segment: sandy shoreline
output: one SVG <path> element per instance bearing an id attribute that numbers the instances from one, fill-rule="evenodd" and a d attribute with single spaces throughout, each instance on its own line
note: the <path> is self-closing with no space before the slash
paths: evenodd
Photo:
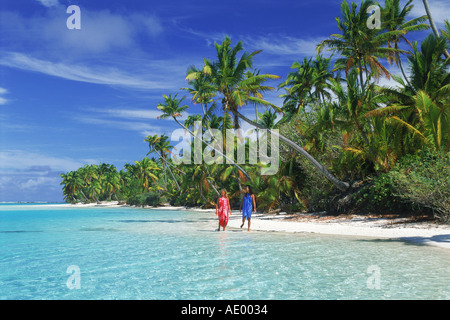
<path id="1" fill-rule="evenodd" d="M 423 222 L 412 222 L 408 221 L 404 218 L 392 218 L 368 216 L 362 216 L 358 215 L 334 217 L 306 214 L 257 214 L 252 215 L 251 231 L 264 231 L 310 233 L 378 238 L 385 239 L 394 239 L 404 241 L 413 241 L 421 244 L 437 246 L 443 248 L 450 249 L 450 226 L 427 221 Z M 71 207 L 129 207 L 126 205 L 119 205 L 116 201 L 98 204 L 52 204 L 48 206 Z M 173 210 L 194 211 L 215 214 L 215 209 L 203 209 L 179 207 L 166 206 L 156 208 L 159 210 Z M 239 229 L 242 221 L 239 211 L 233 210 L 229 221 L 228 228 Z M 247 232 L 247 222 L 242 230 Z"/>

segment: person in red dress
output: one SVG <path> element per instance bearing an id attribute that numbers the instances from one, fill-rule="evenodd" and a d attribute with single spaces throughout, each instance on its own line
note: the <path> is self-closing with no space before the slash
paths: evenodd
<path id="1" fill-rule="evenodd" d="M 217 200 L 216 207 L 216 215 L 218 215 L 219 221 L 219 226 L 217 231 L 220 231 L 220 227 L 222 226 L 224 232 L 228 223 L 229 217 L 230 214 L 231 216 L 231 210 L 228 197 L 225 189 L 222 189 L 221 194 L 223 195 Z"/>

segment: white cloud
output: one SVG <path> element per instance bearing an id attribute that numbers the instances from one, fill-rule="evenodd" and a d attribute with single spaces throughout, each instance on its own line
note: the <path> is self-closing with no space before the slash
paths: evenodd
<path id="1" fill-rule="evenodd" d="M 39 187 L 45 186 L 46 188 L 50 187 L 50 186 L 54 188 L 58 186 L 61 180 L 60 178 L 52 177 L 39 177 L 35 178 L 29 179 L 28 180 L 19 184 L 19 187 L 23 190 L 31 189 L 35 189 Z"/>
<path id="2" fill-rule="evenodd" d="M 85 116 L 87 117 L 79 117 L 78 120 L 84 123 L 92 124 L 97 125 L 102 125 L 119 129 L 123 130 L 136 131 L 141 132 L 139 131 L 144 131 L 149 130 L 156 127 L 148 123 L 128 121 L 116 120 L 107 119 L 99 117 L 91 117 Z"/>
<path id="3" fill-rule="evenodd" d="M 0 105 L 2 105 L 7 104 L 9 100 L 5 98 L 0 96 Z M 4 88 L 0 87 L 0 95 L 3 95 L 8 93 L 8 90 Z"/>
<path id="4" fill-rule="evenodd" d="M 244 37 L 244 40 L 247 46 L 253 47 L 261 50 L 265 53 L 283 56 L 285 55 L 292 56 L 316 56 L 316 46 L 324 39 L 323 37 L 317 38 L 311 38 L 305 39 L 292 37 L 290 36 L 275 34 L 269 34 L 269 35 L 254 37 Z"/>
<path id="5" fill-rule="evenodd" d="M 246 51 L 263 50 L 263 55 L 258 55 L 258 66 L 278 66 L 291 65 L 294 60 L 304 56 L 316 56 L 316 46 L 327 36 L 319 37 L 299 38 L 281 34 L 272 33 L 258 36 L 254 35 L 231 35 L 228 33 L 212 33 L 196 31 L 190 28 L 184 28 L 183 31 L 206 40 L 208 46 L 215 42 L 221 43 L 225 36 L 229 36 L 233 42 L 244 41 Z M 330 52 L 325 51 L 321 54 L 325 56 L 331 56 Z"/>
<path id="6" fill-rule="evenodd" d="M 92 109 L 87 110 L 99 113 L 103 116 L 118 118 L 129 119 L 156 120 L 156 119 L 160 120 L 164 120 L 173 121 L 173 118 L 159 119 L 158 118 L 162 113 L 160 110 L 156 109 L 156 104 L 154 109 L 146 109 L 148 110 L 142 109 L 98 109 L 100 108 Z M 183 121 L 189 116 L 189 112 L 184 112 L 182 117 L 177 118 L 181 121 Z"/>
<path id="7" fill-rule="evenodd" d="M 434 21 L 438 26 L 438 28 L 444 27 L 444 20 L 450 20 L 450 15 L 449 17 L 450 9 L 450 2 L 447 0 L 433 0 L 429 2 L 429 6 L 432 17 Z M 413 17 L 417 17 L 421 16 L 426 15 L 426 12 L 422 1 L 415 1 L 414 6 L 410 13 Z"/>
<path id="8" fill-rule="evenodd" d="M 59 5 L 59 4 L 58 0 L 35 0 L 38 2 L 47 7 L 51 7 Z"/>
<path id="9" fill-rule="evenodd" d="M 0 151 L 0 201 L 34 201 L 38 200 L 47 201 L 62 201 L 62 195 L 60 183 L 61 179 L 59 175 L 64 172 L 75 170 L 85 164 L 84 162 L 69 158 L 63 157 L 57 157 L 41 153 L 31 152 L 24 150 L 7 150 L 5 151 Z"/>
<path id="10" fill-rule="evenodd" d="M 155 70 L 148 70 L 147 77 L 144 78 L 144 75 L 138 75 L 122 72 L 124 71 L 112 67 L 90 66 L 79 64 L 68 64 L 48 61 L 35 58 L 21 53 L 14 52 L 5 55 L 0 58 L 0 65 L 6 66 L 23 70 L 37 72 L 70 80 L 97 84 L 126 87 L 137 89 L 171 89 L 176 88 L 174 83 L 164 77 L 167 73 L 163 73 L 154 66 Z M 154 74 L 152 80 L 148 80 L 149 74 Z"/>
<path id="11" fill-rule="evenodd" d="M 66 24 L 66 20 L 69 16 L 62 5 L 56 4 L 50 7 L 51 1 L 47 1 L 49 9 L 44 12 L 37 13 L 26 17 L 19 12 L 9 11 L 0 11 L 0 27 L 3 39 L 10 40 L 1 42 L 5 50 L 16 51 L 21 51 L 25 48 L 28 52 L 39 53 L 43 56 L 47 56 L 71 58 L 87 57 L 93 54 L 105 54 L 115 50 L 121 50 L 129 55 L 133 52 L 143 52 L 144 50 L 141 45 L 142 37 L 146 37 L 146 42 L 157 39 L 165 31 L 160 19 L 151 13 L 142 13 L 120 14 L 114 13 L 109 10 L 100 10 L 94 11 L 82 6 L 80 7 L 81 17 L 81 29 L 69 30 Z"/>
<path id="12" fill-rule="evenodd" d="M 31 167 L 43 167 L 50 168 L 55 171 L 67 171 L 74 170 L 82 166 L 84 164 L 82 162 L 73 159 L 56 157 L 37 153 L 29 152 L 22 150 L 9 150 L 7 151 L 0 151 L 0 167 L 3 170 L 25 170 Z"/>
<path id="13" fill-rule="evenodd" d="M 206 42 L 207 46 L 211 46 L 215 42 L 219 43 L 227 36 L 233 39 L 233 37 L 228 33 L 217 32 L 215 33 L 209 32 L 211 33 L 194 30 L 191 28 L 183 26 L 178 26 L 178 28 L 182 31 L 198 37 L 200 38 L 204 38 Z"/>
<path id="14" fill-rule="evenodd" d="M 97 126 L 137 132 L 142 136 L 168 134 L 170 135 L 173 130 L 180 128 L 173 120 L 172 118 L 162 119 L 156 119 L 161 115 L 161 111 L 156 109 L 152 110 L 138 109 L 126 109 L 122 108 L 112 109 L 88 108 L 83 109 L 83 113 L 74 117 L 79 122 Z M 189 116 L 189 113 L 184 112 L 182 117 L 178 118 L 181 123 Z"/>
<path id="15" fill-rule="evenodd" d="M 106 110 L 98 110 L 105 113 L 106 113 L 111 116 L 116 117 L 131 119 L 156 119 L 161 115 L 161 111 L 159 110 L 150 110 L 128 109 L 108 109 Z"/>

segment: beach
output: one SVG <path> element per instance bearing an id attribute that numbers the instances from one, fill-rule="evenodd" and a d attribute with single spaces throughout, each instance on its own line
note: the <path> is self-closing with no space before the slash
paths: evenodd
<path id="1" fill-rule="evenodd" d="M 288 214 L 281 212 L 277 214 L 272 214 L 254 213 L 252 216 L 250 232 L 276 232 L 299 233 L 310 233 L 332 235 L 362 237 L 402 241 L 411 241 L 419 244 L 436 246 L 443 248 L 450 249 L 450 226 L 432 221 L 413 221 L 407 218 L 395 217 L 387 217 L 371 215 L 343 215 L 335 217 L 326 215 L 322 213 L 313 214 L 305 213 Z M 146 207 L 150 210 L 179 210 L 209 213 L 215 216 L 215 209 L 188 208 L 184 207 L 163 206 L 158 208 Z M 57 206 L 77 207 L 109 207 L 128 206 L 119 204 L 114 201 L 97 204 L 93 203 L 89 204 L 62 204 Z M 233 210 L 228 225 L 228 229 L 239 230 L 242 223 L 241 214 L 237 210 Z M 247 233 L 247 220 L 244 226 L 241 230 Z"/>

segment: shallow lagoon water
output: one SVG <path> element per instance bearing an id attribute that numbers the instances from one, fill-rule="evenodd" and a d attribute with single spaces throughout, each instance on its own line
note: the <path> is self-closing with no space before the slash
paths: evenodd
<path id="1" fill-rule="evenodd" d="M 0 299 L 244 299 L 298 300 L 303 299 L 450 299 L 450 250 L 396 240 L 333 236 L 297 233 L 249 232 L 229 228 L 226 232 L 216 232 L 217 224 L 215 215 L 211 213 L 129 208 L 68 208 L 56 206 L 2 205 L 0 209 Z M 70 289 L 74 283 L 79 283 L 79 288 Z"/>

